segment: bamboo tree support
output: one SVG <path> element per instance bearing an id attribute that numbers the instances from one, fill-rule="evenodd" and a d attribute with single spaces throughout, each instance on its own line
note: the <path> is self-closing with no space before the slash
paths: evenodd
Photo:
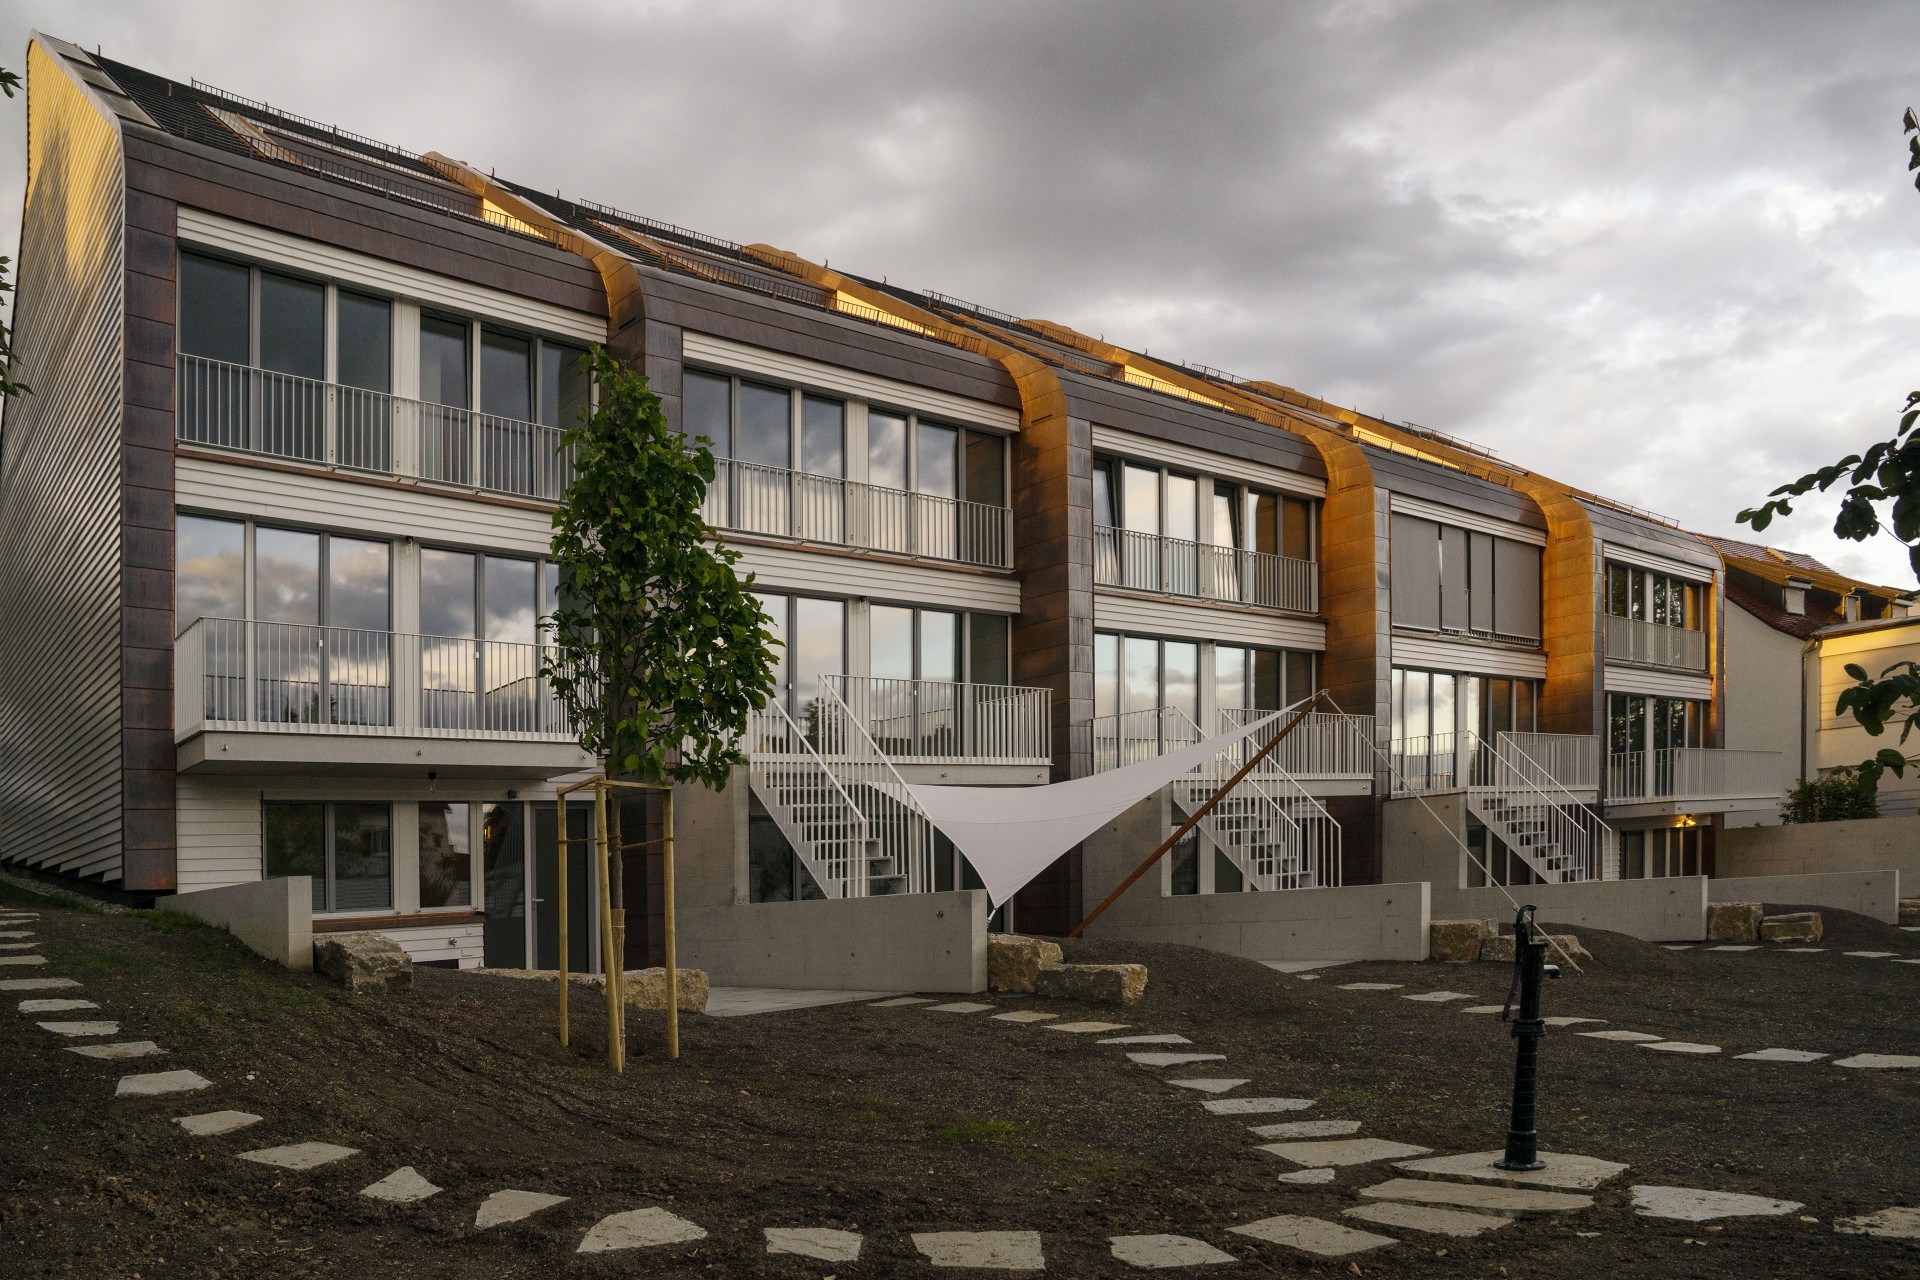
<path id="1" fill-rule="evenodd" d="M 606 790 L 603 778 L 593 782 L 596 825 L 595 837 L 597 886 L 599 891 L 603 978 L 607 1000 L 609 1064 L 616 1073 L 623 1071 L 624 1064 L 620 1054 L 620 1014 L 618 985 L 613 964 L 613 922 L 609 886 L 609 854 L 606 823 Z"/>
<path id="2" fill-rule="evenodd" d="M 566 800 L 563 793 L 557 798 L 558 822 L 558 910 L 559 1042 L 564 1049 L 570 1044 L 569 1013 L 570 980 L 569 969 L 569 880 L 571 844 L 566 819 Z"/>
<path id="3" fill-rule="evenodd" d="M 673 790 L 669 787 L 665 791 L 663 814 L 663 903 L 668 1057 L 673 1061 L 679 1057 L 678 978 L 675 904 L 675 859 Z"/>
<path id="4" fill-rule="evenodd" d="M 618 1033 L 620 1043 L 619 1054 L 622 1070 L 626 1056 L 627 1021 L 625 1000 L 626 944 L 626 913 L 624 901 L 624 873 L 626 849 L 622 842 L 619 798 L 616 792 L 605 807 L 606 837 L 610 855 L 609 879 L 613 927 L 613 960 L 605 967 L 609 980 L 617 984 L 619 1000 Z M 615 785 L 609 778 L 605 785 L 610 788 Z"/>

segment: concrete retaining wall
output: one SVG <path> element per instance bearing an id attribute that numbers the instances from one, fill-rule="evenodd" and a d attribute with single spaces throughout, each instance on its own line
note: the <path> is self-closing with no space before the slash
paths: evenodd
<path id="1" fill-rule="evenodd" d="M 1700 941 L 1704 938 L 1708 880 L 1704 877 L 1667 878 L 1584 882 L 1560 885 L 1537 885 L 1444 890 L 1434 886 L 1431 911 L 1435 919 L 1497 919 L 1505 923 L 1512 921 L 1515 902 L 1536 904 L 1539 921 L 1607 930 L 1654 942 Z"/>
<path id="2" fill-rule="evenodd" d="M 1844 872 L 1900 871 L 1909 885 L 1920 883 L 1920 817 L 1909 816 L 1738 829 L 1719 833 L 1715 859 L 1715 874 L 1726 877 L 1791 876 Z"/>
<path id="3" fill-rule="evenodd" d="M 973 993 L 987 989 L 987 895 L 981 890 L 929 894 L 895 895 L 854 899 L 758 903 L 680 908 L 677 920 L 680 965 L 708 970 L 714 985 L 804 989 L 877 990 Z"/>
<path id="4" fill-rule="evenodd" d="M 173 895 L 159 900 L 155 906 L 184 914 L 225 929 L 251 950 L 290 969 L 309 972 L 312 967 L 312 889 L 310 876 L 296 876 L 261 880 Z"/>
<path id="5" fill-rule="evenodd" d="M 1717 877 L 1708 883 L 1710 902 L 1758 902 L 1769 905 L 1811 905 L 1855 912 L 1891 924 L 1897 924 L 1902 878 L 1897 870 L 1771 876 Z"/>

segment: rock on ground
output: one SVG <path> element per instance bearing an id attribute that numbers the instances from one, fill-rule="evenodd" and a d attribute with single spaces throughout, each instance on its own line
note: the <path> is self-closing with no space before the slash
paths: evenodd
<path id="1" fill-rule="evenodd" d="M 1823 921 L 1819 912 L 1803 912 L 1764 916 L 1760 925 L 1760 937 L 1763 941 L 1776 943 L 1793 942 L 1811 943 L 1821 941 L 1823 934 Z"/>
<path id="2" fill-rule="evenodd" d="M 1573 934 L 1544 935 L 1540 938 L 1549 941 L 1546 962 L 1550 964 L 1569 958 L 1574 962 L 1583 963 L 1592 961 L 1593 957 Z M 1488 936 L 1480 946 L 1479 960 L 1511 964 L 1516 956 L 1514 935 Z"/>
<path id="3" fill-rule="evenodd" d="M 664 966 L 625 971 L 624 999 L 629 1007 L 648 1010 L 666 1010 L 667 982 Z M 704 1013 L 709 999 L 710 981 L 708 972 L 700 969 L 676 968 L 676 983 L 679 1009 L 683 1012 Z"/>
<path id="4" fill-rule="evenodd" d="M 1474 961 L 1480 958 L 1482 945 L 1490 934 L 1486 922 L 1478 920 L 1433 921 L 1430 928 L 1430 959 L 1437 961 Z"/>
<path id="5" fill-rule="evenodd" d="M 1065 965 L 1041 970 L 1036 985 L 1037 994 L 1047 997 L 1123 1006 L 1135 1003 L 1144 993 L 1148 976 L 1146 966 L 1138 964 L 1101 964 L 1097 965 Z"/>
<path id="6" fill-rule="evenodd" d="M 1757 942 L 1760 938 L 1760 928 L 1763 917 L 1763 904 L 1750 902 L 1708 903 L 1707 912 L 1707 940 L 1715 942 L 1740 943 Z"/>
<path id="7" fill-rule="evenodd" d="M 410 990 L 414 971 L 412 961 L 398 943 L 379 933 L 362 932 L 324 935 L 314 940 L 314 971 L 352 990 Z"/>
<path id="8" fill-rule="evenodd" d="M 1057 943 L 1037 938 L 1008 934 L 990 934 L 988 938 L 988 984 L 990 990 L 1030 994 L 1035 992 L 1041 970 L 1062 965 L 1062 952 Z"/>
<path id="9" fill-rule="evenodd" d="M 1901 898 L 1898 903 L 1898 918 L 1901 923 L 1920 923 L 1920 898 Z"/>

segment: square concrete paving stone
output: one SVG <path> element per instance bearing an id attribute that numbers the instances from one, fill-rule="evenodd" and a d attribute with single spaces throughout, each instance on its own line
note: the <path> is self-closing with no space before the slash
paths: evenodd
<path id="1" fill-rule="evenodd" d="M 36 978 L 0 980 L 0 991 L 17 991 L 77 988 L 81 985 L 77 980 L 64 977 L 44 977 Z"/>
<path id="2" fill-rule="evenodd" d="M 1920 1068 L 1920 1057 L 1901 1055 L 1892 1055 L 1867 1053 L 1836 1060 L 1833 1065 L 1841 1067 L 1863 1069 L 1905 1069 Z"/>
<path id="3" fill-rule="evenodd" d="M 1324 1257 L 1341 1257 L 1395 1244 L 1392 1238 L 1352 1229 L 1337 1223 L 1304 1216 L 1280 1215 L 1232 1228 L 1234 1232 Z"/>
<path id="4" fill-rule="evenodd" d="M 1441 1208 L 1407 1202 L 1384 1201 L 1345 1210 L 1344 1216 L 1378 1225 L 1457 1237 L 1474 1237 L 1511 1224 L 1511 1218 L 1457 1209 Z"/>
<path id="5" fill-rule="evenodd" d="M 602 1219 L 591 1228 L 575 1251 L 582 1253 L 597 1253 L 689 1243 L 706 1238 L 707 1230 L 660 1207 L 647 1207 L 614 1214 Z"/>
<path id="6" fill-rule="evenodd" d="M 1830 1054 L 1778 1048 L 1768 1049 L 1734 1056 L 1739 1060 L 1791 1063 L 1809 1063 L 1826 1058 Z"/>
<path id="7" fill-rule="evenodd" d="M 1058 1018 L 1058 1014 L 1033 1011 L 1015 1011 L 993 1015 L 996 1020 L 1003 1020 L 1018 1023 L 1035 1023 L 1049 1021 Z"/>
<path id="8" fill-rule="evenodd" d="M 1251 1126 L 1251 1132 L 1256 1136 L 1269 1139 L 1317 1138 L 1347 1136 L 1358 1132 L 1362 1126 L 1362 1122 L 1355 1120 L 1308 1120 Z"/>
<path id="9" fill-rule="evenodd" d="M 1698 1055 L 1716 1055 L 1722 1052 L 1721 1046 L 1673 1040 L 1658 1040 L 1640 1043 L 1637 1047 L 1645 1049 L 1663 1052 Z"/>
<path id="10" fill-rule="evenodd" d="M 1862 951 L 1850 951 L 1842 953 L 1850 957 L 1869 958 L 1885 958 L 1893 956 L 1899 953 L 1888 951 L 1860 950 Z"/>
<path id="11" fill-rule="evenodd" d="M 251 1162 L 296 1171 L 311 1169 L 359 1154 L 358 1149 L 322 1142 L 303 1142 L 239 1153 L 237 1158 Z"/>
<path id="12" fill-rule="evenodd" d="M 1094 1021 L 1082 1021 L 1078 1022 L 1054 1023 L 1048 1025 L 1046 1029 L 1075 1034 L 1094 1034 L 1127 1029 L 1128 1024 L 1117 1024 Z"/>
<path id="13" fill-rule="evenodd" d="M 1131 1044 L 1192 1044 L 1191 1040 L 1183 1035 L 1173 1034 L 1158 1034 L 1105 1038 L 1098 1042 L 1102 1044 L 1126 1045 Z"/>
<path id="14" fill-rule="evenodd" d="M 1545 1025 L 1552 1027 L 1564 1027 L 1589 1023 L 1604 1024 L 1607 1020 L 1588 1017 L 1564 1016 L 1555 1016 L 1542 1019 Z"/>
<path id="15" fill-rule="evenodd" d="M 1802 1203 L 1742 1194 L 1701 1189 L 1648 1185 L 1636 1185 L 1629 1188 L 1636 1214 L 1640 1216 L 1694 1222 L 1701 1222 L 1728 1217 L 1757 1216 L 1781 1216 L 1803 1208 Z"/>
<path id="16" fill-rule="evenodd" d="M 1784 949 L 1787 953 L 1804 954 L 1822 953 L 1829 949 L 1821 947 L 1793 947 Z"/>
<path id="17" fill-rule="evenodd" d="M 110 1044 L 75 1046 L 65 1046 L 68 1052 L 99 1059 L 115 1060 L 157 1055 L 165 1053 L 156 1043 L 149 1041 L 132 1041 Z"/>
<path id="18" fill-rule="evenodd" d="M 1720 952 L 1748 952 L 1759 948 L 1758 944 L 1726 944 L 1705 948 L 1709 951 Z"/>
<path id="19" fill-rule="evenodd" d="M 567 1201 L 570 1197 L 515 1189 L 508 1189 L 492 1193 L 476 1209 L 474 1229 L 481 1230 L 522 1220 L 542 1211 Z"/>
<path id="20" fill-rule="evenodd" d="M 1462 999 L 1471 999 L 1469 994 L 1442 990 L 1402 996 L 1401 998 L 1411 1001 L 1421 1002 L 1442 1003 Z"/>
<path id="21" fill-rule="evenodd" d="M 420 1201 L 439 1193 L 443 1189 L 426 1179 L 410 1165 L 397 1170 L 360 1191 L 360 1196 L 396 1203 L 410 1203 Z"/>
<path id="22" fill-rule="evenodd" d="M 1330 1167 L 1300 1169 L 1278 1175 L 1278 1181 L 1291 1184 L 1323 1184 L 1333 1182 L 1336 1176 L 1335 1170 Z"/>
<path id="23" fill-rule="evenodd" d="M 1339 989 L 1354 991 L 1384 991 L 1401 989 L 1406 984 L 1392 983 L 1362 982 L 1339 984 Z"/>
<path id="24" fill-rule="evenodd" d="M 968 1002 L 955 1002 L 950 1003 L 930 1005 L 927 1011 L 939 1011 L 955 1013 L 975 1013 L 987 1011 L 995 1007 L 991 1004 Z"/>
<path id="25" fill-rule="evenodd" d="M 1203 1062 L 1226 1061 L 1225 1055 L 1218 1054 L 1157 1052 L 1133 1052 L 1127 1054 L 1128 1059 L 1141 1066 L 1151 1068 L 1161 1068 L 1194 1064 Z"/>
<path id="26" fill-rule="evenodd" d="M 1110 1237 L 1113 1258 L 1121 1262 L 1141 1269 L 1162 1269 L 1230 1263 L 1237 1261 L 1234 1256 L 1194 1238 L 1167 1234 Z"/>
<path id="27" fill-rule="evenodd" d="M 913 1005 L 934 1003 L 934 999 L 929 997 L 916 997 L 906 996 L 877 1001 L 873 1002 L 869 1007 L 878 1008 L 900 1007 Z"/>
<path id="28" fill-rule="evenodd" d="M 1908 1207 L 1890 1207 L 1867 1215 L 1835 1220 L 1834 1225 L 1836 1231 L 1848 1234 L 1858 1234 L 1897 1239 L 1920 1239 L 1920 1208 Z"/>
<path id="29" fill-rule="evenodd" d="M 1348 1138 L 1317 1141 L 1284 1142 L 1262 1145 L 1259 1149 L 1306 1167 L 1341 1167 L 1429 1154 L 1430 1148 L 1376 1138 Z"/>
<path id="30" fill-rule="evenodd" d="M 137 1074 L 123 1077 L 117 1082 L 115 1096 L 160 1096 L 177 1093 L 197 1091 L 211 1086 L 211 1081 L 190 1070 L 176 1070 L 164 1072 Z"/>
<path id="31" fill-rule="evenodd" d="M 216 1136 L 244 1128 L 261 1121 L 261 1116 L 234 1110 L 225 1110 L 175 1118 L 175 1122 L 192 1136 Z"/>
<path id="32" fill-rule="evenodd" d="M 857 1232 L 825 1228 L 764 1228 L 768 1253 L 796 1255 L 826 1262 L 849 1263 L 858 1261 L 864 1238 Z"/>
<path id="33" fill-rule="evenodd" d="M 1628 1030 L 1597 1031 L 1577 1032 L 1576 1035 L 1607 1041 L 1633 1043 L 1643 1043 L 1659 1041 L 1664 1038 L 1653 1034 Z"/>
<path id="34" fill-rule="evenodd" d="M 1594 1202 L 1591 1196 L 1480 1183 L 1455 1183 L 1424 1179 L 1398 1178 L 1360 1190 L 1360 1196 L 1369 1199 L 1430 1204 L 1522 1216 L 1539 1213 L 1576 1211 L 1591 1208 Z"/>
<path id="35" fill-rule="evenodd" d="M 44 1021 L 36 1023 L 40 1028 L 58 1035 L 72 1037 L 114 1035 L 119 1034 L 119 1023 L 110 1021 Z"/>
<path id="36" fill-rule="evenodd" d="M 1694 944 L 1663 944 L 1663 949 L 1676 951 L 1692 949 Z"/>
<path id="37" fill-rule="evenodd" d="M 49 998 L 47 999 L 31 999 L 20 1001 L 18 1007 L 21 1014 L 29 1014 L 63 1012 L 98 1009 L 99 1005 L 89 1000 L 75 999 Z"/>
<path id="38" fill-rule="evenodd" d="M 1313 1099 L 1262 1097 L 1249 1098 L 1204 1099 L 1202 1105 L 1214 1114 L 1230 1115 L 1268 1114 L 1304 1110 L 1314 1105 Z"/>
<path id="39" fill-rule="evenodd" d="M 1170 1079 L 1164 1082 L 1170 1085 L 1210 1093 L 1222 1093 L 1251 1082 L 1247 1079 L 1217 1078 L 1191 1078 L 1189 1079 Z"/>
<path id="40" fill-rule="evenodd" d="M 35 934 L 31 931 L 0 931 L 0 939 L 15 941 L 33 938 Z"/>
<path id="41" fill-rule="evenodd" d="M 1394 1166 L 1404 1171 L 1450 1177 L 1472 1178 L 1522 1185 L 1548 1186 L 1578 1190 L 1591 1190 L 1626 1170 L 1628 1165 L 1585 1156 L 1542 1151 L 1537 1153 L 1546 1166 L 1536 1171 L 1516 1172 L 1497 1168 L 1494 1163 L 1504 1157 L 1504 1150 L 1489 1151 L 1402 1162 Z"/>
<path id="42" fill-rule="evenodd" d="M 35 942 L 15 941 L 0 942 L 0 951 L 27 951 L 35 949 L 39 944 Z"/>
<path id="43" fill-rule="evenodd" d="M 0 965 L 9 966 L 34 966 L 47 964 L 47 959 L 44 955 L 32 954 L 34 955 L 0 956 Z"/>
<path id="44" fill-rule="evenodd" d="M 1042 1271 L 1045 1267 L 1040 1233 L 1031 1231 L 947 1232 L 915 1233 L 911 1237 L 915 1246 L 935 1267 L 1025 1271 Z"/>
<path id="45" fill-rule="evenodd" d="M 1460 1012 L 1468 1014 L 1499 1014 L 1505 1011 L 1505 1005 L 1482 1005 L 1463 1008 Z"/>

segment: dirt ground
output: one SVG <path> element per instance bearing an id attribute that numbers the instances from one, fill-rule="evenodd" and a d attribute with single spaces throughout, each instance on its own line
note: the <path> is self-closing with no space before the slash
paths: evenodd
<path id="1" fill-rule="evenodd" d="M 1204 1238 L 1242 1260 L 1206 1275 L 1881 1277 L 1920 1273 L 1920 1247 L 1833 1232 L 1831 1219 L 1920 1201 L 1920 1173 L 1910 1160 L 1920 1076 L 1731 1060 L 1754 1048 L 1920 1053 L 1911 1013 L 1920 967 L 1841 956 L 1844 948 L 1920 953 L 1920 937 L 1829 910 L 1827 953 L 1670 951 L 1606 934 L 1583 935 L 1596 960 L 1548 988 L 1546 1010 L 1727 1047 L 1725 1057 L 1688 1058 L 1554 1032 L 1544 1044 L 1543 1147 L 1631 1163 L 1589 1213 L 1526 1221 L 1474 1241 L 1409 1236 L 1397 1247 L 1330 1263 L 1230 1234 L 1231 1225 L 1283 1212 L 1334 1218 L 1385 1170 L 1344 1169 L 1329 1187 L 1278 1183 L 1289 1164 L 1257 1149 L 1246 1128 L 1089 1038 L 972 1015 L 846 1005 L 733 1019 L 685 1018 L 680 1062 L 664 1061 L 660 1016 L 635 1016 L 628 1076 L 604 1070 L 604 1015 L 588 990 L 575 994 L 572 1048 L 557 1045 L 552 985 L 423 968 L 411 996 L 358 997 L 262 963 L 219 934 L 165 915 L 84 913 L 0 885 L 0 901 L 37 911 L 49 972 L 81 979 L 85 995 L 130 1038 L 154 1038 L 169 1056 L 123 1065 L 74 1056 L 9 1006 L 0 1017 L 0 1276 L 881 1276 L 930 1273 L 907 1236 L 925 1230 L 1023 1229 L 1043 1232 L 1050 1276 L 1114 1277 L 1106 1236 L 1167 1231 Z M 1372 980 L 1501 999 L 1511 970 L 1497 965 L 1348 964 L 1308 983 L 1249 962 L 1180 947 L 1081 943 L 1070 958 L 1144 961 L 1152 972 L 1146 999 L 1122 1013 L 1032 999 L 1003 1003 L 1187 1035 L 1256 1093 L 1318 1098 L 1310 1117 L 1362 1119 L 1366 1133 L 1452 1153 L 1498 1147 L 1504 1135 L 1513 1049 L 1499 1019 L 1336 985 Z M 1800 1199 L 1809 1217 L 1726 1220 L 1723 1231 L 1633 1216 L 1625 1187 L 1639 1181 Z M 575 1255 L 582 1233 L 607 1212 L 665 1206 L 708 1229 L 706 1241 L 641 1254 Z M 835 1226 L 867 1234 L 860 1263 L 834 1266 L 764 1253 L 765 1226 Z M 305 1174 L 231 1160 L 235 1152 L 304 1139 L 341 1143 L 364 1154 Z M 488 1192 L 511 1187 L 572 1197 L 533 1219 L 476 1234 L 472 1210 Z M 174 1067 L 200 1070 L 216 1087 L 184 1099 L 112 1099 L 119 1074 Z M 386 1205 L 356 1192 L 402 1164 L 447 1189 L 418 1205 Z M 170 1118 L 225 1107 L 261 1113 L 265 1122 L 219 1138 L 188 1139 Z"/>

